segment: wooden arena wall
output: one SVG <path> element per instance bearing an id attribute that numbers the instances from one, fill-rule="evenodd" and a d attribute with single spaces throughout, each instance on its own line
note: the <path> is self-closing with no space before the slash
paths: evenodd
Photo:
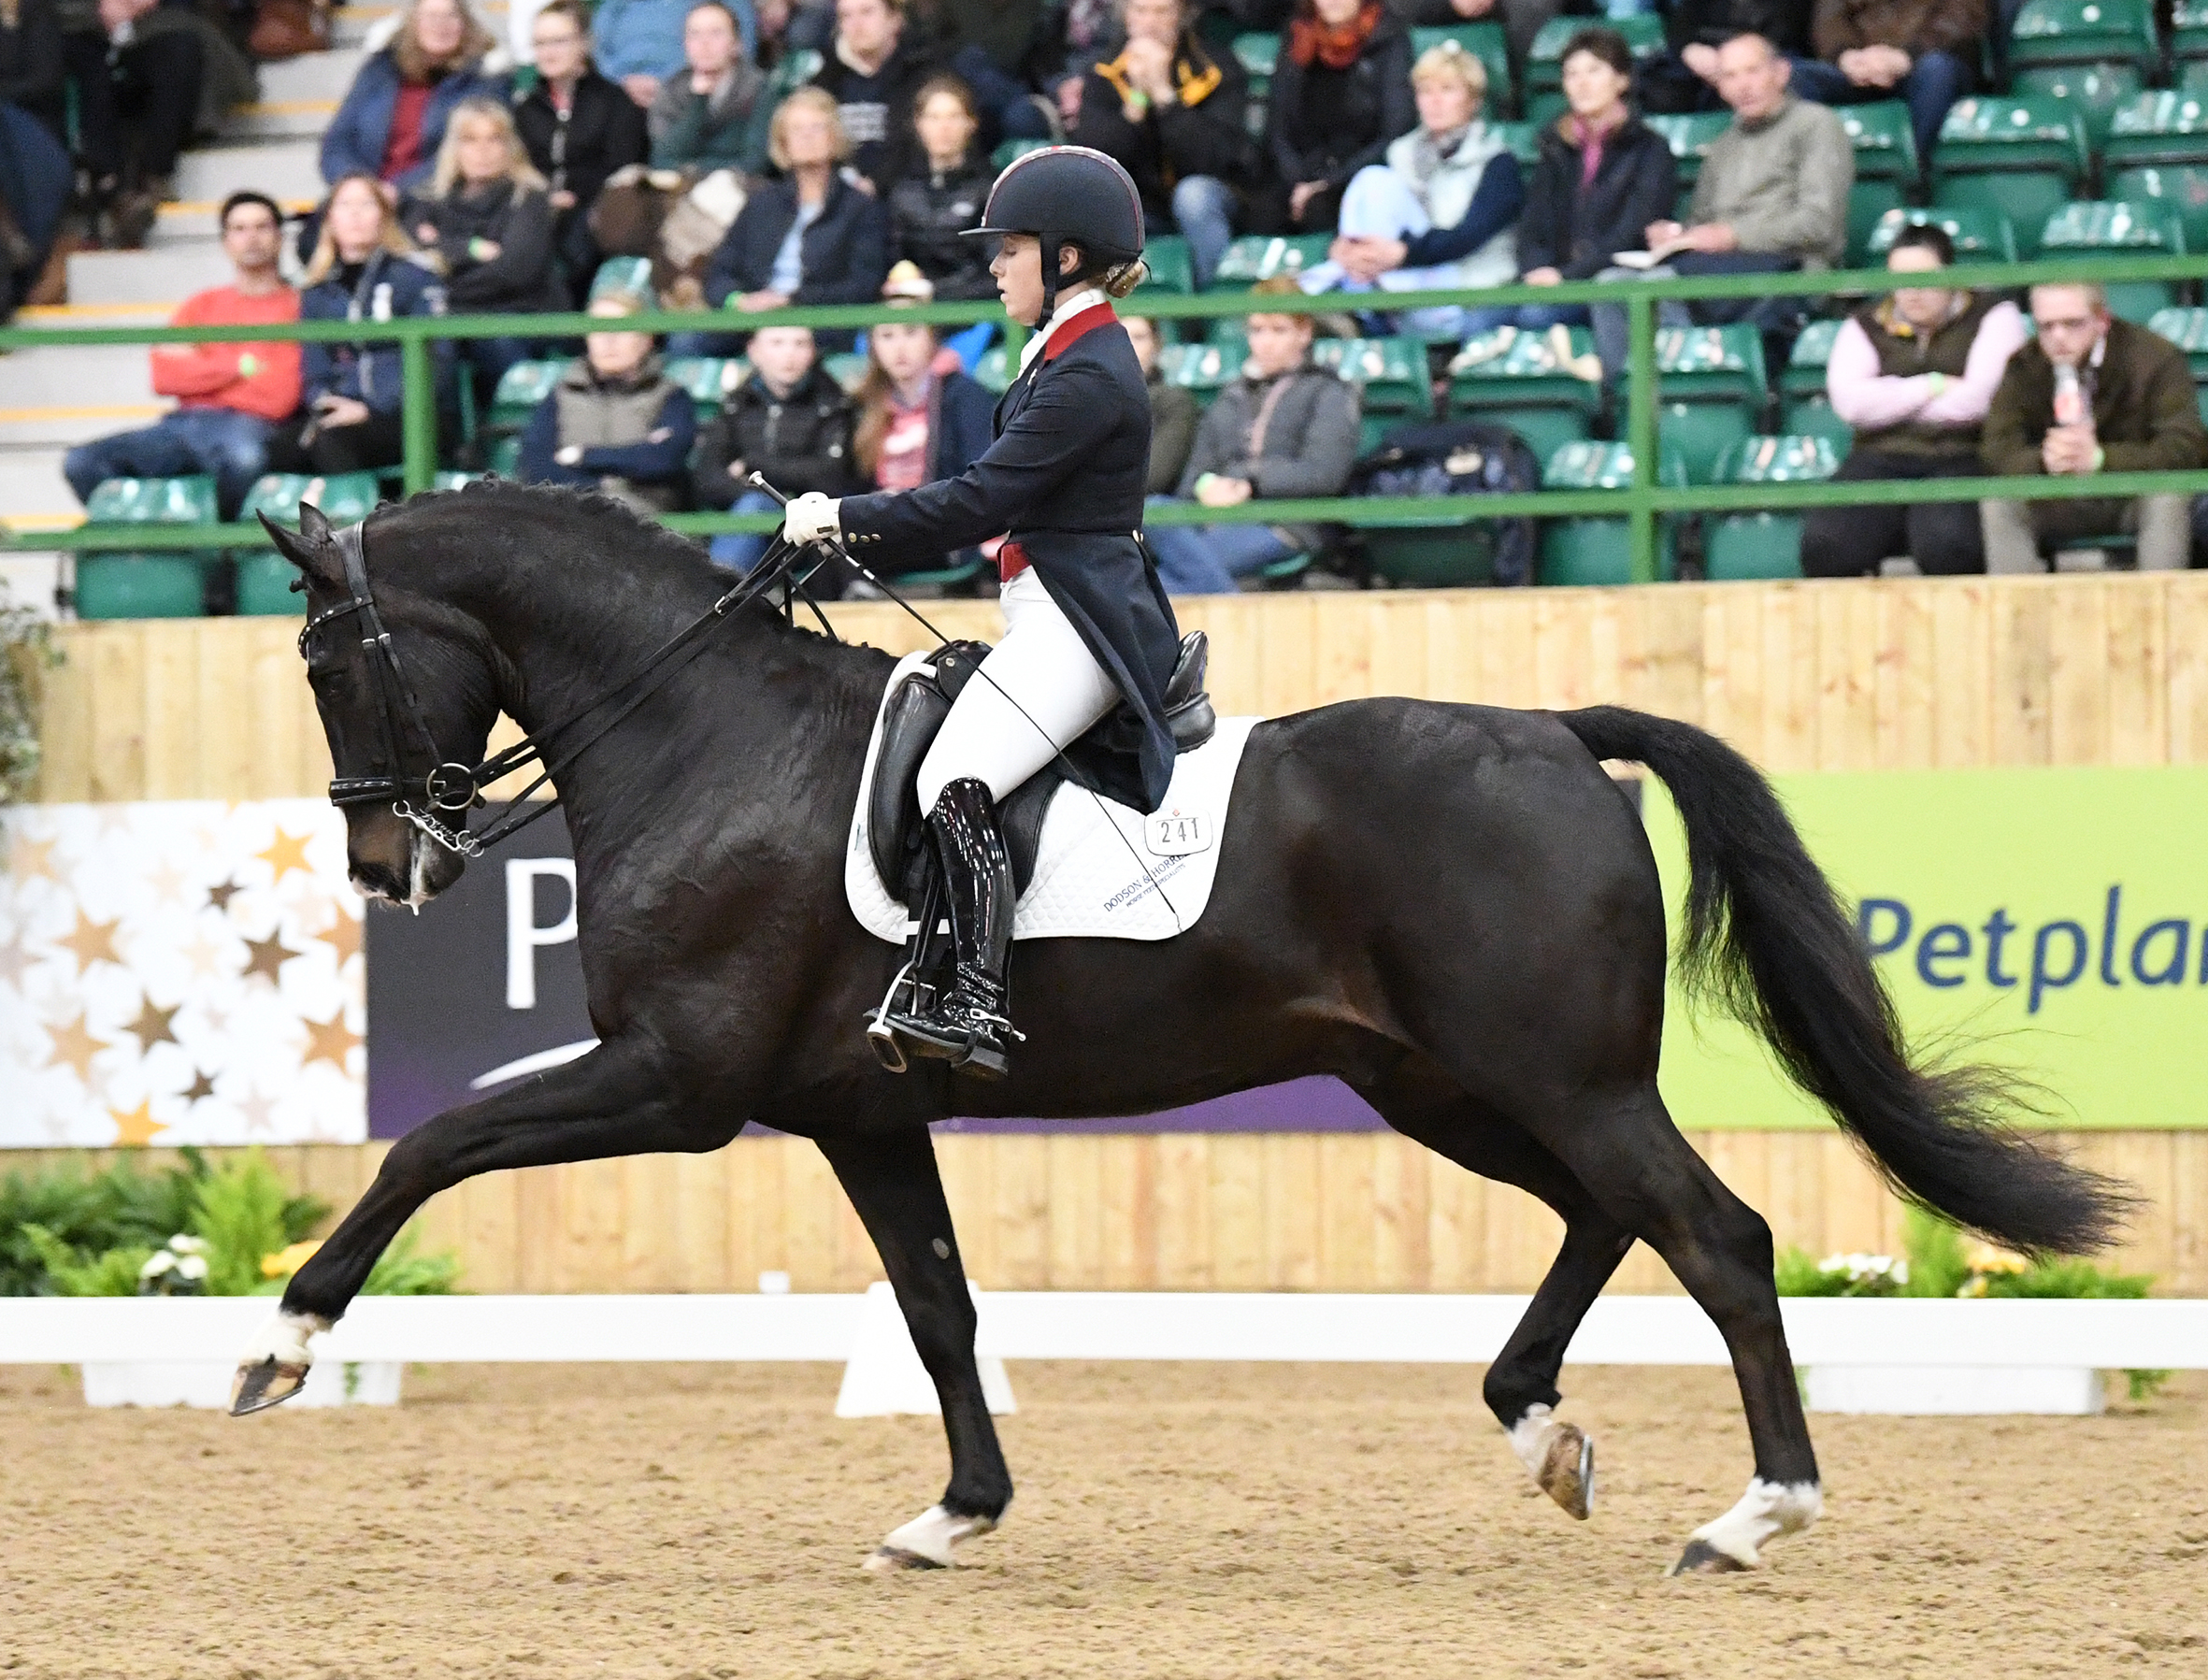
<path id="1" fill-rule="evenodd" d="M 1183 623 L 1213 632 L 1212 689 L 1222 711 L 1274 714 L 1378 693 L 1547 708 L 1620 702 L 1704 724 L 1774 770 L 2208 762 L 2208 574 L 1660 587 L 1599 591 L 1308 593 L 1183 602 Z M 1555 1252 L 1556 1221 L 1520 1192 L 1484 1184 L 1394 1136 L 946 1136 L 938 1140 L 970 1270 L 988 1287 L 1527 1289 Z M 810 1144 L 746 1138 L 715 1157 L 657 1157 L 501 1175 L 442 1197 L 424 1218 L 432 1241 L 460 1247 L 477 1290 L 750 1289 L 762 1271 L 787 1271 L 797 1289 L 852 1288 L 877 1274 L 866 1238 Z M 47 675 L 42 798 L 59 801 L 314 796 L 329 768 L 286 620 L 213 620 L 68 625 L 60 636 L 66 662 Z M 1897 1245 L 1899 1210 L 1840 1138 L 1814 1133 L 1689 1133 L 1785 1242 L 1817 1252 Z M 2086 1159 L 2129 1176 L 2151 1199 L 2120 1260 L 2177 1293 L 2208 1293 L 2208 1133 L 2101 1132 L 2068 1140 Z M 380 1145 L 279 1150 L 288 1173 L 344 1207 L 372 1174 Z M 836 608 L 842 633 L 904 653 L 925 639 L 893 607 Z M 989 603 L 935 602 L 925 610 L 948 634 L 993 635 L 999 622 Z M 1661 1267 L 1637 1250 L 1619 1285 L 1668 1288 Z"/>

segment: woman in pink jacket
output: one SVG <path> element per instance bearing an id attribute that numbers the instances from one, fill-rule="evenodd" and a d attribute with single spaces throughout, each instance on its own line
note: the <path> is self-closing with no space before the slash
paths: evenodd
<path id="1" fill-rule="evenodd" d="M 1860 311 L 1842 327 L 1828 365 L 1828 392 L 1835 412 L 1855 430 L 1855 446 L 1836 477 L 1840 481 L 1981 476 L 1980 427 L 2010 356 L 2026 341 L 2025 321 L 2014 304 L 1945 286 L 1927 284 L 1903 287 Z M 1805 519 L 1800 557 L 1805 576 L 1825 577 L 1872 575 L 1887 557 L 1909 556 L 1924 574 L 1982 572 L 1986 567 L 1976 502 L 1926 502 L 1814 510 Z M 1887 268 L 1895 273 L 1931 273 L 1951 266 L 1954 248 L 1946 233 L 1934 225 L 1905 229 L 1888 254 Z"/>

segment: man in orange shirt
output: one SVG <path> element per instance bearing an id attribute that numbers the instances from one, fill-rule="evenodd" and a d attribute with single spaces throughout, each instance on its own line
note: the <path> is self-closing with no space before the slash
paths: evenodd
<path id="1" fill-rule="evenodd" d="M 297 409 L 301 392 L 300 347 L 293 342 L 160 343 L 150 352 L 155 393 L 178 399 L 178 407 L 152 426 L 93 441 L 67 452 L 63 472 L 81 501 L 108 479 L 212 474 L 222 519 L 234 520 L 248 491 L 263 472 L 271 431 Z M 295 322 L 299 315 L 298 294 L 282 280 L 279 268 L 282 214 L 271 198 L 243 191 L 225 200 L 219 219 L 223 247 L 236 270 L 236 284 L 196 294 L 173 317 L 174 325 L 263 325 Z"/>

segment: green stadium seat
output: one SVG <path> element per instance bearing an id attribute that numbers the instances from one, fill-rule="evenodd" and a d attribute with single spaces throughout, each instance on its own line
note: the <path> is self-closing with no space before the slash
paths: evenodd
<path id="1" fill-rule="evenodd" d="M 649 308 L 656 301 L 652 278 L 652 266 L 649 257 L 615 256 L 604 259 L 593 278 L 589 297 L 593 304 L 609 295 L 625 294 L 642 299 Z"/>
<path id="2" fill-rule="evenodd" d="M 1530 122 L 1496 122 L 1489 125 L 1523 168 L 1529 169 L 1539 162 L 1541 141 L 1539 126 Z"/>
<path id="3" fill-rule="evenodd" d="M 2094 63 L 2075 65 L 2025 66 L 2017 69 L 2013 76 L 2013 93 L 2019 97 L 2045 97 L 2064 100 L 2077 108 L 2089 144 L 2097 149 L 2109 133 L 2117 111 L 2139 96 L 2143 86 L 2141 70 L 2128 64 Z"/>
<path id="4" fill-rule="evenodd" d="M 344 524 L 366 519 L 382 499 L 377 474 L 366 472 L 326 476 L 266 474 L 252 486 L 241 507 L 240 521 L 251 521 L 263 514 L 275 522 L 296 527 L 302 503 L 311 503 L 334 524 Z M 298 571 L 283 556 L 265 550 L 241 553 L 236 561 L 236 610 L 240 616 L 297 616 L 304 612 L 304 597 L 290 588 Z"/>
<path id="5" fill-rule="evenodd" d="M 1233 239 L 1225 251 L 1209 291 L 1215 292 L 1245 291 L 1262 280 L 1280 274 L 1294 275 L 1312 265 L 1324 261 L 1333 236 L 1326 234 L 1285 237 L 1246 236 Z"/>
<path id="6" fill-rule="evenodd" d="M 2174 207 L 2156 202 L 2137 203 L 2098 201 L 2069 204 L 2047 220 L 2041 240 L 2043 254 L 2051 259 L 2086 252 L 2183 255 L 2186 251 L 2184 229 Z M 2111 312 L 2124 319 L 2143 323 L 2177 301 L 2172 282 L 2150 280 L 2111 282 L 2105 287 Z"/>
<path id="7" fill-rule="evenodd" d="M 1783 398 L 1780 422 L 1788 434 L 1823 438 L 1842 459 L 1852 447 L 1854 437 L 1853 428 L 1833 410 L 1825 394 Z"/>
<path id="8" fill-rule="evenodd" d="M 1705 534 L 1705 575 L 1713 582 L 1800 578 L 1799 554 L 1802 516 L 1794 513 L 1751 512 L 1727 515 L 1711 521 Z M 1839 456 L 1827 438 L 1813 436 L 1760 436 L 1748 438 L 1730 449 L 1717 469 L 1719 482 L 1741 484 L 1817 481 L 1831 478 L 1838 468 Z"/>
<path id="9" fill-rule="evenodd" d="M 1659 328 L 1656 337 L 1659 430 L 1665 452 L 1678 453 L 1693 483 L 1712 483 L 1718 462 L 1728 448 L 1756 431 L 1766 398 L 1767 386 L 1761 335 L 1750 325 Z"/>
<path id="10" fill-rule="evenodd" d="M 1900 211 L 1905 206 L 1904 183 L 1894 179 L 1858 179 L 1851 184 L 1848 200 L 1845 266 L 1852 268 L 1870 266 L 1871 245 L 1885 217 Z"/>
<path id="11" fill-rule="evenodd" d="M 1830 442 L 1837 452 L 1843 455 L 1852 442 L 1852 430 L 1830 408 L 1826 388 L 1826 367 L 1843 321 L 1821 320 L 1810 323 L 1793 344 L 1787 366 L 1780 374 L 1782 424 L 1787 434 L 1820 437 Z"/>
<path id="12" fill-rule="evenodd" d="M 1675 159 L 1681 185 L 1692 185 L 1712 144 L 1730 127 L 1732 119 L 1729 112 L 1685 115 L 1652 115 L 1645 119 L 1648 127 L 1666 140 Z"/>
<path id="13" fill-rule="evenodd" d="M 2129 64 L 2143 72 L 2154 69 L 2159 51 L 2151 0 L 2025 0 L 2011 35 L 2010 62 L 2014 66 L 2057 64 Z"/>
<path id="14" fill-rule="evenodd" d="M 1571 38 L 1597 20 L 1575 16 L 1555 17 L 1539 31 L 1527 52 L 1527 83 L 1528 93 L 1553 92 L 1561 89 L 1561 58 Z M 1668 47 L 1663 18 L 1649 12 L 1620 18 L 1607 18 L 1599 22 L 1623 36 L 1636 62 L 1661 55 Z M 1529 105 L 1527 115 L 1535 115 Z"/>
<path id="15" fill-rule="evenodd" d="M 1250 81 L 1253 96 L 1261 96 L 1269 88 L 1270 79 L 1276 70 L 1283 41 L 1280 34 L 1272 32 L 1251 32 L 1235 36 L 1231 50 Z"/>
<path id="16" fill-rule="evenodd" d="M 2174 0 L 2169 41 L 2170 57 L 2176 62 L 2208 60 L 2208 0 Z"/>
<path id="17" fill-rule="evenodd" d="M 847 393 L 854 394 L 865 379 L 869 366 L 869 358 L 862 354 L 844 352 L 823 357 L 820 365 Z"/>
<path id="18" fill-rule="evenodd" d="M 1153 294 L 1192 295 L 1196 290 L 1191 252 L 1186 237 L 1176 235 L 1153 235 L 1148 239 L 1143 251 L 1143 260 L 1148 270 L 1146 277 L 1136 290 L 1135 295 Z"/>
<path id="19" fill-rule="evenodd" d="M 194 552 L 115 552 L 82 553 L 76 562 L 75 603 L 79 618 L 89 620 L 194 617 L 205 612 L 206 577 L 204 559 Z M 218 516 L 213 478 L 194 476 L 165 479 L 111 479 L 96 486 L 86 506 L 86 524 L 95 526 L 157 526 L 215 524 Z"/>
<path id="20" fill-rule="evenodd" d="M 2184 63 L 2175 90 L 2187 96 L 2208 97 L 2208 54 L 2199 58 Z"/>
<path id="21" fill-rule="evenodd" d="M 2170 308 L 2157 312 L 2147 323 L 2148 330 L 2174 344 L 2186 352 L 2196 382 L 2208 381 L 2208 308 Z"/>
<path id="22" fill-rule="evenodd" d="M 768 76 L 747 123 L 743 144 L 744 157 L 752 167 L 763 166 L 767 157 L 768 130 L 774 110 L 796 89 L 813 80 L 824 67 L 824 57 L 817 49 L 806 49 L 787 53 Z"/>
<path id="23" fill-rule="evenodd" d="M 525 428 L 534 412 L 552 393 L 569 364 L 564 360 L 519 362 L 503 374 L 495 394 L 486 429 L 495 434 L 516 432 Z"/>
<path id="24" fill-rule="evenodd" d="M 1542 521 L 1538 567 L 1540 582 L 1548 585 L 1615 585 L 1632 582 L 1630 524 L 1627 519 L 1606 516 L 1572 516 Z M 1631 486 L 1635 464 L 1628 444 L 1587 441 L 1564 444 L 1543 467 L 1542 485 L 1547 490 L 1622 489 Z M 1675 538 L 1670 520 L 1658 518 L 1658 577 L 1667 582 L 1676 577 Z M 1685 488 L 1688 479 L 1683 463 L 1667 449 L 1659 453 L 1658 482 L 1672 488 Z"/>
<path id="25" fill-rule="evenodd" d="M 2188 250 L 2208 251 L 2208 97 L 2162 90 L 2141 94 L 2116 112 L 2100 157 L 2108 197 L 2134 202 L 2161 202 L 2174 208 L 2185 230 Z"/>
<path id="26" fill-rule="evenodd" d="M 1216 395 L 1238 377 L 1244 358 L 1233 346 L 1212 343 L 1164 345 L 1159 353 L 1160 376 L 1167 384 L 1192 391 L 1199 404 L 1207 407 Z"/>
<path id="27" fill-rule="evenodd" d="M 1450 365 L 1449 411 L 1512 429 L 1527 443 L 1540 461 L 1547 462 L 1563 444 L 1584 439 L 1601 405 L 1601 382 L 1584 380 L 1556 354 L 1553 334 L 1538 334 L 1503 328 L 1468 339 Z M 1584 328 L 1567 329 L 1571 363 L 1592 353 L 1591 335 Z"/>
<path id="28" fill-rule="evenodd" d="M 2015 231 L 2020 258 L 2037 256 L 2039 234 L 2048 217 L 2072 197 L 2087 172 L 2088 153 L 2083 119 L 2074 101 L 2042 97 L 2014 99 L 1973 98 L 1958 101 L 1946 117 L 1933 167 L 1932 201 L 1936 207 L 1995 210 L 2006 216 Z"/>
<path id="29" fill-rule="evenodd" d="M 1955 247 L 1957 265 L 2014 263 L 2016 259 L 2016 239 L 2010 220 L 1998 210 L 1962 207 L 1933 207 L 1897 209 L 1883 217 L 1871 236 L 1866 254 L 1874 262 L 1882 264 L 1904 227 L 1930 224 L 1943 228 Z"/>
<path id="30" fill-rule="evenodd" d="M 1424 341 L 1414 338 L 1394 337 L 1379 339 L 1316 338 L 1310 356 L 1314 366 L 1330 369 L 1358 387 L 1361 417 L 1361 448 L 1373 449 L 1383 433 L 1396 424 L 1434 419 L 1434 408 Z"/>
<path id="31" fill-rule="evenodd" d="M 986 349 L 977 360 L 972 377 L 986 388 L 1000 395 L 1009 386 L 1011 376 L 1011 359 L 1008 347 L 999 341 Z"/>
<path id="32" fill-rule="evenodd" d="M 1410 31 L 1412 61 L 1446 41 L 1455 40 L 1480 60 L 1487 75 L 1486 114 L 1495 115 L 1518 108 L 1505 31 L 1500 22 L 1476 22 L 1450 25 L 1415 27 Z"/>
<path id="33" fill-rule="evenodd" d="M 1893 179 L 1914 181 L 1921 172 L 1908 107 L 1898 99 L 1835 108 L 1854 150 L 1857 180 Z"/>
<path id="34" fill-rule="evenodd" d="M 488 456 L 489 470 L 494 475 L 510 481 L 519 480 L 519 457 L 521 439 L 518 434 L 509 434 L 493 440 Z"/>
<path id="35" fill-rule="evenodd" d="M 748 375 L 748 363 L 740 358 L 695 357 L 668 359 L 664 366 L 665 376 L 690 395 L 698 418 L 703 421 L 718 413 L 725 395 L 735 390 Z"/>
<path id="36" fill-rule="evenodd" d="M 1013 162 L 1028 152 L 1047 146 L 1052 143 L 1043 139 L 1014 137 L 1002 141 L 991 153 L 991 162 L 994 168 L 1000 173 Z"/>
<path id="37" fill-rule="evenodd" d="M 951 594 L 970 593 L 990 564 L 984 560 L 975 559 L 942 568 L 893 575 L 888 581 L 903 594 L 916 589 Z"/>

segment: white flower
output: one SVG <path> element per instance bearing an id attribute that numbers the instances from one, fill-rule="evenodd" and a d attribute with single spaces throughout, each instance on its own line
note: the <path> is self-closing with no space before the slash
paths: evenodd
<path id="1" fill-rule="evenodd" d="M 179 1255 L 201 1255 L 207 1252 L 208 1244 L 205 1240 L 187 1234 L 177 1234 L 169 1240 L 167 1246 Z"/>
<path id="2" fill-rule="evenodd" d="M 188 1254 L 179 1260 L 176 1268 L 179 1276 L 192 1281 L 205 1280 L 209 1268 L 205 1257 L 196 1254 Z"/>
<path id="3" fill-rule="evenodd" d="M 142 1279 L 151 1280 L 164 1275 L 177 1264 L 177 1256 L 165 1248 L 154 1253 L 143 1265 L 138 1275 Z"/>

